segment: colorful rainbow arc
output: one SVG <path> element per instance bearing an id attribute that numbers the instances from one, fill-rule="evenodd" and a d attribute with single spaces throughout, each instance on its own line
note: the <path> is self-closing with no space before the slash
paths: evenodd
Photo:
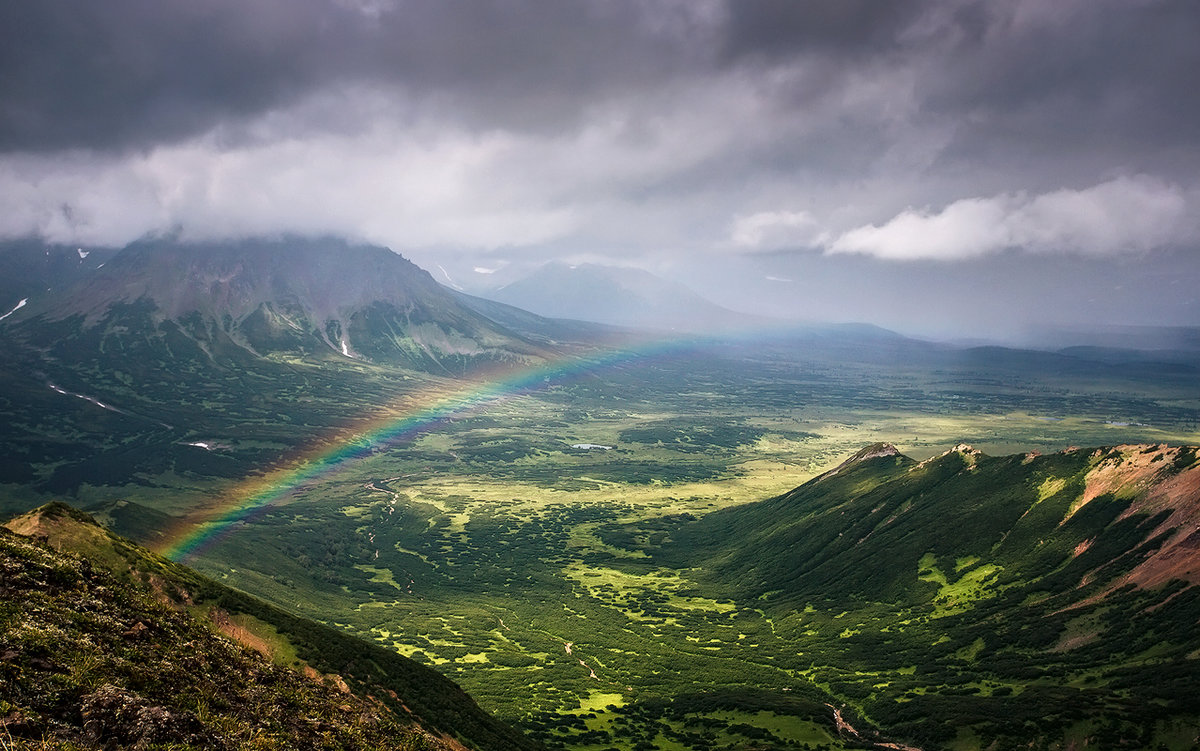
<path id="1" fill-rule="evenodd" d="M 177 561 L 189 559 L 227 537 L 241 525 L 263 514 L 299 486 L 330 475 L 381 448 L 429 430 L 447 420 L 523 394 L 562 384 L 575 376 L 595 373 L 607 367 L 617 366 L 650 356 L 665 356 L 692 348 L 702 340 L 662 341 L 592 357 L 575 357 L 554 361 L 504 376 L 470 382 L 448 389 L 444 387 L 402 397 L 407 406 L 393 411 L 372 427 L 358 430 L 350 439 L 337 439 L 297 461 L 290 467 L 247 482 L 233 489 L 222 503 L 208 512 L 208 518 L 198 521 L 191 517 L 183 521 L 157 546 L 162 555 Z"/>

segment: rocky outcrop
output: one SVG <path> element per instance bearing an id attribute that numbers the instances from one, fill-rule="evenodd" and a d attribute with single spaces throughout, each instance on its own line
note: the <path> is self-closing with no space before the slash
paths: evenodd
<path id="1" fill-rule="evenodd" d="M 194 713 L 156 705 L 138 694 L 111 684 L 106 684 L 83 698 L 81 705 L 84 731 L 91 740 L 106 749 L 128 749 L 140 751 L 156 744 L 177 743 L 211 745 L 214 739 L 206 733 L 199 719 Z"/>
<path id="2" fill-rule="evenodd" d="M 868 446 L 860 450 L 845 460 L 835 468 L 821 475 L 818 479 L 824 479 L 835 476 L 847 468 L 872 459 L 903 455 L 892 443 L 880 442 Z"/>

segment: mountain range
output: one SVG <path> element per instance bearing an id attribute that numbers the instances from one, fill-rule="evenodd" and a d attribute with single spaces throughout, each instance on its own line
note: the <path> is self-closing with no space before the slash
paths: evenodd
<path id="1" fill-rule="evenodd" d="M 0 385 L 7 418 L 0 427 L 0 446 L 18 460 L 0 465 L 0 480 L 66 493 L 85 483 L 151 483 L 164 472 L 229 478 L 266 466 L 315 434 L 379 408 L 413 387 L 485 371 L 524 368 L 544 362 L 557 351 L 543 333 L 554 326 L 531 316 L 529 334 L 516 332 L 468 307 L 424 271 L 389 250 L 332 240 L 278 239 L 226 244 L 193 244 L 159 239 L 101 252 L 19 241 L 0 245 L 0 267 L 8 270 L 3 289 L 14 306 L 0 323 L 0 345 L 6 354 Z M 197 450 L 198 445 L 228 447 L 220 452 Z"/>
<path id="2" fill-rule="evenodd" d="M 352 246 L 337 240 L 288 239 L 276 241 L 249 241 L 233 244 L 184 244 L 168 241 L 148 241 L 124 247 L 104 264 L 75 275 L 73 282 L 46 295 L 31 295 L 30 302 L 6 323 L 15 336 L 70 344 L 83 335 L 98 331 L 100 348 L 167 346 L 175 356 L 216 356 L 237 347 L 258 355 L 282 353 L 367 359 L 437 372 L 461 373 L 480 363 L 538 359 L 537 347 L 465 307 L 421 269 L 384 247 Z M 33 288 L 39 280 L 30 277 L 24 284 Z"/>
<path id="3" fill-rule="evenodd" d="M 118 252 L 118 248 L 86 248 L 47 243 L 39 240 L 20 239 L 0 243 L 0 316 L 8 317 L 29 303 L 68 287 L 73 283 L 102 267 Z"/>

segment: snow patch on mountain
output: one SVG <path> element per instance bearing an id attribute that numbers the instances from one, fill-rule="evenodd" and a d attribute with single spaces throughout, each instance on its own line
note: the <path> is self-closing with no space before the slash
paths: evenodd
<path id="1" fill-rule="evenodd" d="M 0 321 L 1 321 L 10 316 L 18 310 L 23 307 L 28 303 L 28 298 L 24 298 L 18 302 L 14 308 L 0 317 Z"/>

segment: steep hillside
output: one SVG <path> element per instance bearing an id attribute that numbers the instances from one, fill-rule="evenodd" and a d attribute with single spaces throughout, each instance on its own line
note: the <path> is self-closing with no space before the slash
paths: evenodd
<path id="1" fill-rule="evenodd" d="M 1145 444 L 993 458 L 964 445 L 920 463 L 881 443 L 785 495 L 693 520 L 666 519 L 656 528 L 626 530 L 624 535 L 670 535 L 654 553 L 658 563 L 690 569 L 707 588 L 773 613 L 777 633 L 795 639 L 813 659 L 812 677 L 857 707 L 885 732 L 925 748 L 1081 745 L 1190 748 L 1200 736 L 1200 701 L 1195 692 L 1200 670 L 1200 462 L 1195 448 Z"/>
<path id="2" fill-rule="evenodd" d="M 587 321 L 544 317 L 515 306 L 456 291 L 450 290 L 451 294 L 464 306 L 531 341 L 558 348 L 577 346 L 585 348 L 592 348 L 601 343 L 625 343 L 633 339 L 633 333 L 625 329 Z"/>
<path id="3" fill-rule="evenodd" d="M 79 748 L 148 748 L 157 744 L 184 743 L 206 748 L 309 748 L 384 749 L 454 748 L 507 749 L 535 748 L 533 744 L 483 712 L 455 684 L 428 668 L 315 623 L 297 618 L 212 581 L 108 533 L 79 511 L 54 503 L 10 521 L 0 532 L 0 586 L 5 594 L 0 614 L 4 650 L 0 655 L 0 721 L 8 738 L 76 743 Z"/>
<path id="4" fill-rule="evenodd" d="M 1124 446 L 1047 455 L 986 456 L 966 445 L 918 464 L 886 444 L 867 448 L 832 471 L 778 498 L 712 515 L 679 536 L 719 557 L 712 566 L 748 594 L 775 592 L 781 598 L 898 602 L 933 601 L 937 592 L 918 575 L 923 558 L 960 571 L 967 567 L 954 562 L 972 558 L 971 569 L 986 565 L 1005 572 L 997 584 L 1030 583 L 1052 577 L 1057 584 L 1085 587 L 1092 593 L 1108 594 L 1129 583 L 1153 587 L 1174 579 L 1200 584 L 1200 558 L 1187 556 L 1200 538 L 1200 467 L 1194 449 L 1162 446 Z M 870 565 L 885 556 L 890 566 Z"/>

